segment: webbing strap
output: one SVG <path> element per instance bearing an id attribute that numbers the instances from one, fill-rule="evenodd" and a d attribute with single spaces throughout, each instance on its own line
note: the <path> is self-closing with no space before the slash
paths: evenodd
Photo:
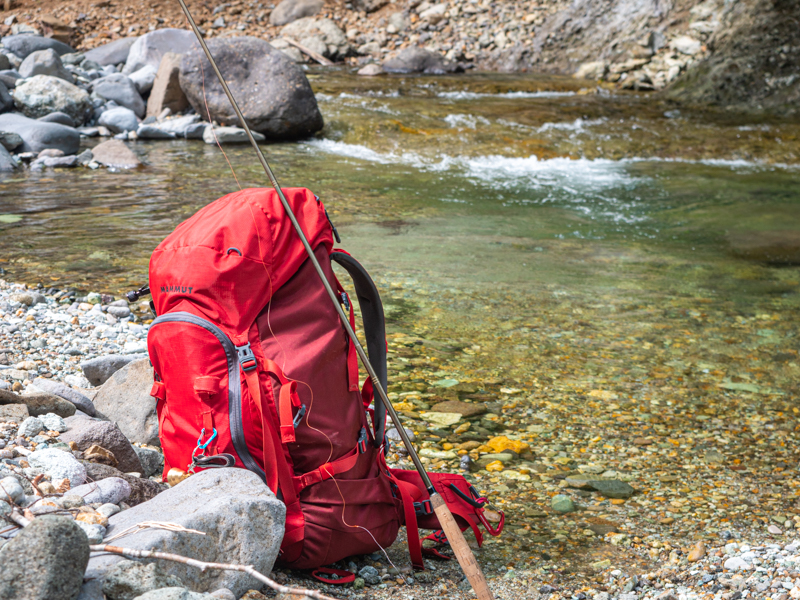
<path id="1" fill-rule="evenodd" d="M 258 369 L 252 369 L 248 371 L 243 371 L 246 383 L 252 399 L 260 413 L 262 418 L 263 442 L 262 440 L 264 466 L 267 486 L 277 495 L 278 489 L 278 466 L 276 458 L 276 451 L 273 441 L 272 428 L 270 427 L 271 419 L 265 418 L 258 376 Z"/>
<path id="2" fill-rule="evenodd" d="M 415 496 L 419 496 L 419 488 L 412 484 L 397 479 L 393 477 L 392 478 L 400 493 L 404 511 L 410 559 L 414 568 L 418 570 L 423 570 L 425 569 L 422 557 L 422 548 L 416 516 L 416 511 L 414 506 Z"/>
<path id="3" fill-rule="evenodd" d="M 358 444 L 353 450 L 337 460 L 324 464 L 314 470 L 293 478 L 295 489 L 298 495 L 305 488 L 331 478 L 337 475 L 348 471 L 356 466 L 360 452 Z"/>
<path id="4" fill-rule="evenodd" d="M 347 361 L 348 371 L 349 391 L 358 391 L 358 358 L 356 349 L 353 341 L 348 338 L 348 357 Z M 336 278 L 337 289 L 340 295 L 345 298 L 349 309 L 349 324 L 354 332 L 356 327 L 353 305 L 340 282 Z"/>
<path id="5" fill-rule="evenodd" d="M 273 361 L 269 359 L 264 359 L 264 365 L 266 370 L 277 377 L 281 385 L 278 402 L 278 411 L 280 423 L 280 428 L 281 438 L 284 443 L 293 443 L 296 441 L 292 410 L 292 406 L 300 408 L 301 404 L 299 396 L 297 393 L 297 385 L 296 381 L 289 380 L 277 364 Z"/>

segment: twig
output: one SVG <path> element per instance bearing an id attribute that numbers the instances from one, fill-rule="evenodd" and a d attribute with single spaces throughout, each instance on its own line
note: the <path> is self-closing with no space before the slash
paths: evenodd
<path id="1" fill-rule="evenodd" d="M 320 600 L 336 600 L 333 598 L 313 590 L 283 586 L 255 570 L 252 566 L 205 562 L 171 553 L 124 548 L 107 545 L 89 545 L 90 552 L 107 552 L 133 558 L 157 558 L 181 563 L 198 568 L 202 571 L 209 569 L 230 570 L 244 572 L 280 593 L 287 594 L 296 594 Z"/>
<path id="2" fill-rule="evenodd" d="M 310 49 L 304 46 L 292 39 L 287 37 L 281 38 L 282 39 L 319 63 L 325 66 L 332 66 L 334 63 L 325 57 Z"/>
<path id="3" fill-rule="evenodd" d="M 23 528 L 29 525 L 31 521 L 25 517 L 16 510 L 12 510 L 12 512 L 7 515 L 8 518 Z"/>
<path id="4" fill-rule="evenodd" d="M 128 528 L 108 538 L 103 541 L 107 543 L 133 533 L 137 533 L 142 530 L 149 528 L 161 529 L 174 532 L 189 533 L 203 535 L 207 533 L 200 531 L 186 528 L 182 526 L 173 523 L 152 521 L 143 521 Z"/>

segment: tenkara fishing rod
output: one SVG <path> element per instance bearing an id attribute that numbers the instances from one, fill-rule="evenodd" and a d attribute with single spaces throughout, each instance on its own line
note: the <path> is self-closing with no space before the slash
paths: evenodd
<path id="1" fill-rule="evenodd" d="M 336 310 L 343 325 L 372 381 L 373 385 L 392 420 L 429 494 L 433 509 L 461 567 L 474 590 L 479 600 L 493 600 L 493 596 L 489 588 L 483 573 L 445 501 L 436 491 L 403 426 L 361 344 L 322 269 L 276 178 L 255 139 L 239 107 L 206 44 L 184 0 L 178 0 L 187 19 L 242 125 L 272 186 L 276 192 L 287 215 L 299 237 L 320 279 Z"/>

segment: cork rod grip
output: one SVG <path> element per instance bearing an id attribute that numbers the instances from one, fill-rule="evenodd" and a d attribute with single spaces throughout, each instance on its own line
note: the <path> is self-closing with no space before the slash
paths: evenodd
<path id="1" fill-rule="evenodd" d="M 435 493 L 431 497 L 431 502 L 435 513 L 451 547 L 461 567 L 477 596 L 478 600 L 493 600 L 494 598 L 480 567 L 476 560 L 452 514 L 441 496 Z"/>

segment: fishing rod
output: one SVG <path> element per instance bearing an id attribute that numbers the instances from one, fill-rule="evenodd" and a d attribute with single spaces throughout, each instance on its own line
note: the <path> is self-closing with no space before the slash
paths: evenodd
<path id="1" fill-rule="evenodd" d="M 464 573 L 476 594 L 479 600 L 493 600 L 493 596 L 481 569 L 445 501 L 436 491 L 387 394 L 368 358 L 366 353 L 349 321 L 314 252 L 266 159 L 256 141 L 239 107 L 206 44 L 184 0 L 178 0 L 187 19 L 252 145 L 263 168 L 283 207 L 338 314 L 343 325 L 372 381 L 373 385 L 392 420 L 430 496 L 431 505 Z"/>

